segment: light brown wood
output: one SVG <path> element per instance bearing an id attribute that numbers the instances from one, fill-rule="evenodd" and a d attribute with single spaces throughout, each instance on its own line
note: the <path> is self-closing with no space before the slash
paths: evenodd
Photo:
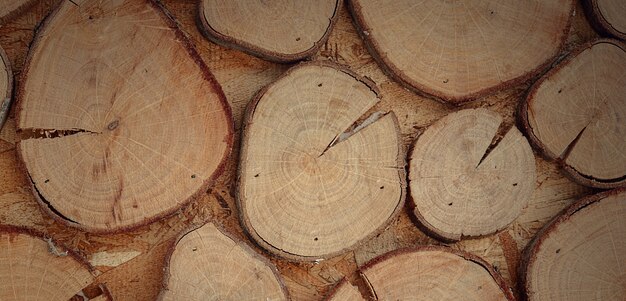
<path id="1" fill-rule="evenodd" d="M 478 301 L 507 300 L 514 300 L 513 294 L 501 277 L 492 267 L 481 259 L 468 253 L 454 251 L 446 247 L 437 247 L 431 246 L 411 249 L 404 249 L 388 253 L 369 262 L 361 271 L 361 276 L 365 278 L 369 285 L 376 300 L 474 300 Z"/>
<path id="2" fill-rule="evenodd" d="M 17 16 L 31 5 L 31 4 L 37 0 L 0 0 L 0 24 L 3 24 L 8 21 L 12 18 Z"/>
<path id="3" fill-rule="evenodd" d="M 199 7 L 199 24 L 207 37 L 217 43 L 226 45 L 272 61 L 285 62 L 303 59 L 315 53 L 325 42 L 337 18 L 337 13 L 342 4 L 342 0 L 299 1 L 295 0 L 268 1 L 262 0 L 234 1 L 226 0 L 201 0 Z"/>
<path id="4" fill-rule="evenodd" d="M 37 234 L 25 229 L 5 226 L 0 226 L 0 300 L 7 301 L 29 300 L 56 301 L 67 301 L 93 282 L 95 277 L 90 271 L 90 267 L 73 252 L 69 252 L 49 238 L 45 239 Z M 110 300 L 103 296 L 104 300 Z"/>
<path id="5" fill-rule="evenodd" d="M 420 223 L 437 238 L 445 240 L 458 240 L 466 236 L 478 236 L 491 234 L 508 226 L 519 216 L 530 200 L 535 187 L 536 172 L 534 155 L 528 142 L 515 126 L 506 133 L 497 133 L 503 118 L 497 113 L 484 109 L 468 109 L 450 114 L 436 122 L 424 131 L 418 138 L 410 155 L 409 184 L 414 214 Z M 504 135 L 494 146 L 492 142 L 497 135 Z"/>
<path id="6" fill-rule="evenodd" d="M 12 102 L 13 80 L 13 75 L 10 62 L 3 48 L 0 46 L 0 129 L 2 128 L 8 116 L 9 110 Z"/>
<path id="7" fill-rule="evenodd" d="M 626 218 L 626 189 L 605 192 L 582 199 L 571 206 L 540 231 L 538 235 L 526 250 L 523 275 L 525 275 L 524 288 L 529 301 L 541 300 L 552 301 L 613 300 L 626 300 Z"/>
<path id="8" fill-rule="evenodd" d="M 403 0 L 351 0 L 351 9 L 361 34 L 373 55 L 390 75 L 412 88 L 452 103 L 467 101 L 526 80 L 548 66 L 558 53 L 567 35 L 574 2 L 570 0 L 528 1 L 509 0 L 503 1 L 447 1 L 431 0 L 423 1 Z"/>
<path id="9" fill-rule="evenodd" d="M 626 45 L 614 40 L 599 40 L 577 50 L 534 85 L 519 115 L 531 139 L 537 147 L 548 157 L 562 162 L 566 171 L 578 182 L 584 185 L 602 188 L 622 186 L 626 184 L 626 140 L 623 135 L 626 131 L 626 67 Z"/>
<path id="10" fill-rule="evenodd" d="M 232 143 L 232 122 L 229 107 L 219 86 L 195 51 L 171 18 L 163 12 L 159 4 L 151 0 L 107 1 L 77 1 L 62 2 L 39 31 L 29 54 L 18 95 L 17 127 L 26 138 L 19 143 L 19 154 L 33 184 L 33 190 L 45 210 L 66 224 L 93 232 L 115 232 L 142 225 L 173 212 L 207 189 L 221 172 Z"/>
<path id="11" fill-rule="evenodd" d="M 113 256 L 123 254 L 114 260 L 121 263 L 129 252 L 140 253 L 134 259 L 120 265 L 96 266 L 98 270 L 105 272 L 98 280 L 106 282 L 116 300 L 154 301 L 163 285 L 163 267 L 170 240 L 179 236 L 181 230 L 209 219 L 239 237 L 244 237 L 235 201 L 236 168 L 239 156 L 230 156 L 225 172 L 210 191 L 181 209 L 179 213 L 125 234 L 109 235 L 85 234 L 55 222 L 46 215 L 42 215 L 32 193 L 28 191 L 25 173 L 19 173 L 16 165 L 13 132 L 15 123 L 12 115 L 0 133 L 0 220 L 35 227 L 50 234 L 72 248 L 79 248 L 88 258 L 105 250 Z M 590 193 L 591 189 L 575 183 L 560 173 L 557 164 L 537 157 L 537 188 L 527 209 L 513 223 L 500 233 L 479 238 L 462 240 L 451 246 L 480 256 L 496 268 L 511 286 L 515 287 L 516 255 L 542 226 L 563 208 L 583 195 Z M 384 74 L 368 53 L 352 22 L 351 17 L 345 5 L 340 9 L 338 21 L 327 43 L 312 57 L 317 60 L 335 60 L 372 79 L 380 89 L 381 100 L 375 110 L 393 110 L 398 118 L 404 147 L 408 148 L 415 140 L 417 134 L 437 120 L 458 108 L 447 106 L 406 90 Z M 391 250 L 418 244 L 431 244 L 436 242 L 418 230 L 409 218 L 409 210 L 402 209 L 398 217 L 378 235 L 349 252 L 333 258 L 315 263 L 294 262 L 265 255 L 277 265 L 293 300 L 304 301 L 320 301 L 346 275 L 353 281 L 355 269 L 372 258 Z M 221 85 L 232 108 L 237 128 L 241 125 L 245 107 L 257 91 L 280 76 L 290 66 L 271 63 L 229 48 L 225 48 L 207 40 L 197 29 L 197 1 L 181 0 L 162 0 L 163 5 L 173 14 Z M 41 0 L 21 16 L 0 28 L 1 43 L 13 64 L 15 74 L 21 73 L 23 61 L 37 25 L 50 11 L 49 5 L 56 0 Z M 484 106 L 499 113 L 508 125 L 513 122 L 515 107 L 528 90 L 528 84 L 522 84 L 467 104 L 463 108 Z M 590 28 L 581 8 L 577 7 L 567 45 L 571 48 L 596 38 L 598 34 Z M 513 243 L 501 239 L 506 233 L 513 238 Z M 240 135 L 236 134 L 234 139 L 237 146 Z"/>
<path id="12" fill-rule="evenodd" d="M 239 168 L 239 200 L 242 222 L 250 235 L 263 247 L 282 256 L 295 259 L 313 260 L 326 257 L 346 251 L 384 227 L 402 208 L 405 187 L 404 154 L 399 141 L 397 120 L 392 112 L 382 116 L 374 114 L 349 132 L 350 127 L 379 101 L 375 88 L 355 74 L 334 64 L 317 62 L 301 65 L 291 69 L 281 78 L 261 91 L 248 107 Z"/>
<path id="13" fill-rule="evenodd" d="M 364 301 L 366 300 L 361 294 L 358 289 L 345 279 L 343 279 L 333 290 L 326 298 L 325 300 L 330 301 Z"/>
<path id="14" fill-rule="evenodd" d="M 276 301 L 289 299 L 276 269 L 269 261 L 255 253 L 250 247 L 224 234 L 212 224 L 207 224 L 186 234 L 177 242 L 169 256 L 169 266 L 166 275 L 165 287 L 157 300 L 183 300 L 196 301 L 213 300 L 217 301 L 260 300 Z"/>
<path id="15" fill-rule="evenodd" d="M 585 10 L 589 19 L 596 29 L 603 33 L 608 34 L 623 40 L 626 40 L 626 3 L 622 0 L 584 0 Z"/>

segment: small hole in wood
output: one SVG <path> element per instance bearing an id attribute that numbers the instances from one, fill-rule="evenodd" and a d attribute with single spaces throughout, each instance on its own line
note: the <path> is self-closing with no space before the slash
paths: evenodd
<path id="1" fill-rule="evenodd" d="M 196 252 L 194 251 L 197 251 L 197 247 L 193 247 L 192 250 L 192 251 Z"/>
<path id="2" fill-rule="evenodd" d="M 557 254 L 560 253 L 561 249 L 557 249 L 556 252 Z"/>
<path id="3" fill-rule="evenodd" d="M 380 188 L 381 190 L 384 189 L 384 186 L 381 186 Z"/>
<path id="4" fill-rule="evenodd" d="M 49 183 L 49 181 L 51 180 L 47 179 L 43 182 L 45 183 Z"/>
<path id="5" fill-rule="evenodd" d="M 454 204 L 452 202 L 448 204 L 448 206 L 452 206 Z"/>
<path id="6" fill-rule="evenodd" d="M 516 186 L 518 185 L 518 183 L 514 183 L 511 185 Z"/>
<path id="7" fill-rule="evenodd" d="M 491 13 L 493 16 L 494 12 L 495 11 L 490 11 L 490 15 Z"/>
<path id="8" fill-rule="evenodd" d="M 319 82 L 318 87 L 322 87 L 322 83 L 320 83 Z"/>
<path id="9" fill-rule="evenodd" d="M 137 207 L 138 209 L 138 205 L 136 204 L 135 203 L 132 207 L 136 209 Z"/>
<path id="10" fill-rule="evenodd" d="M 559 95 L 562 91 L 562 89 L 559 89 L 558 91 Z"/>
<path id="11" fill-rule="evenodd" d="M 300 41 L 300 37 L 299 37 L 295 39 L 297 40 L 295 41 Z"/>
<path id="12" fill-rule="evenodd" d="M 196 178 L 196 175 L 194 174 L 195 175 L 191 175 L 191 177 L 192 179 Z"/>
<path id="13" fill-rule="evenodd" d="M 256 174 L 254 177 L 257 178 L 255 177 L 259 177 L 260 174 Z"/>
<path id="14" fill-rule="evenodd" d="M 443 79 L 443 83 L 448 83 L 449 81 L 449 79 L 445 79 L 444 81 Z"/>
<path id="15" fill-rule="evenodd" d="M 318 241 L 318 238 L 316 237 L 315 236 L 314 241 Z"/>
<path id="16" fill-rule="evenodd" d="M 117 128 L 119 124 L 119 120 L 114 120 L 113 122 L 109 123 L 108 127 L 107 125 L 108 130 L 112 131 L 113 130 Z"/>

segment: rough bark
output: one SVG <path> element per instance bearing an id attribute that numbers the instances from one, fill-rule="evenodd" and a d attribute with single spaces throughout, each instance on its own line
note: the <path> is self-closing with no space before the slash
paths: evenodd
<path id="1" fill-rule="evenodd" d="M 9 111 L 12 100 L 13 82 L 13 74 L 10 62 L 4 50 L 0 46 L 0 128 L 1 130 L 8 116 Z"/>
<path id="2" fill-rule="evenodd" d="M 626 40 L 626 2 L 619 0 L 583 0 L 582 2 L 584 6 L 587 17 L 594 28 L 604 35 L 609 35 L 618 38 L 622 40 Z"/>

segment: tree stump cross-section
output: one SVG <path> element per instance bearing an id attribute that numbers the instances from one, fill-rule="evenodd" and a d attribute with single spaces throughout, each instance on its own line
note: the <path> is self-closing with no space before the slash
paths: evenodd
<path id="1" fill-rule="evenodd" d="M 583 185 L 600 188 L 610 188 L 626 185 L 626 45 L 616 40 L 597 40 L 578 49 L 536 83 L 531 90 L 518 115 L 528 134 L 530 140 L 544 155 L 561 163 L 566 173 L 574 180 Z"/>
<path id="2" fill-rule="evenodd" d="M 402 83 L 418 91 L 455 104 L 471 100 L 492 92 L 509 87 L 529 79 L 543 70 L 555 59 L 566 39 L 574 5 L 572 0 L 540 0 L 529 1 L 507 0 L 476 1 L 404 0 L 350 0 L 350 8 L 359 31 L 373 56 L 387 73 Z"/>
<path id="3" fill-rule="evenodd" d="M 626 300 L 626 190 L 619 189 L 601 193 L 584 198 L 572 205 L 543 228 L 525 250 L 521 272 L 525 293 L 529 301 L 542 300 L 555 301 L 610 300 Z"/>
<path id="4" fill-rule="evenodd" d="M 234 301 L 243 300 L 288 300 L 286 290 L 275 267 L 267 260 L 246 245 L 220 231 L 215 225 L 209 223 L 182 236 L 173 247 L 168 257 L 168 264 L 164 286 L 158 300 L 186 300 L 195 301 L 208 300 L 223 301 L 230 300 Z"/>
<path id="5" fill-rule="evenodd" d="M 68 301 L 79 295 L 84 295 L 83 290 L 93 285 L 95 277 L 89 264 L 75 253 L 65 249 L 50 238 L 44 238 L 41 234 L 27 229 L 9 226 L 0 226 L 0 300 L 7 301 L 29 300 L 36 301 Z M 112 300 L 105 287 L 95 286 L 99 294 L 95 300 Z"/>
<path id="6" fill-rule="evenodd" d="M 400 142 L 398 125 L 394 114 L 373 114 L 349 132 L 350 127 L 379 101 L 376 90 L 371 83 L 344 68 L 330 63 L 315 62 L 300 65 L 291 69 L 281 78 L 258 93 L 248 108 L 248 113 L 245 120 L 239 171 L 238 199 L 242 223 L 252 238 L 265 249 L 284 257 L 297 260 L 314 260 L 338 254 L 351 248 L 379 231 L 401 210 L 405 195 L 404 153 Z"/>
<path id="7" fill-rule="evenodd" d="M 171 18 L 157 2 L 152 0 L 104 1 L 76 1 L 63 1 L 40 28 L 30 50 L 18 92 L 17 125 L 23 139 L 18 145 L 18 152 L 32 182 L 34 193 L 45 210 L 58 220 L 71 226 L 94 232 L 117 232 L 148 223 L 173 212 L 207 189 L 224 168 L 224 162 L 231 149 L 233 127 L 230 109 L 221 89 L 190 43 Z"/>
<path id="8" fill-rule="evenodd" d="M 221 0 L 201 0 L 199 4 L 198 24 L 205 35 L 214 42 L 238 49 L 268 60 L 280 62 L 287 62 L 299 60 L 312 55 L 325 43 L 338 16 L 338 11 L 342 5 L 342 0 L 326 0 L 310 1 L 288 0 L 274 1 L 256 0 L 239 1 Z"/>
<path id="9" fill-rule="evenodd" d="M 359 269 L 359 276 L 364 279 L 369 291 L 369 296 L 361 296 L 357 290 L 346 281 L 342 282 L 330 296 L 327 300 L 331 301 L 352 300 L 443 300 L 510 301 L 514 300 L 512 292 L 504 280 L 492 266 L 477 256 L 445 247 L 433 246 L 423 246 L 392 251 L 373 259 Z"/>
<path id="10" fill-rule="evenodd" d="M 468 109 L 452 113 L 436 122 L 424 131 L 417 139 L 410 155 L 409 172 L 409 185 L 414 215 L 428 233 L 444 241 L 454 241 L 466 236 L 481 236 L 491 234 L 506 227 L 518 217 L 531 199 L 535 186 L 536 176 L 535 159 L 529 143 L 516 127 L 512 127 L 507 133 L 498 133 L 502 120 L 498 114 L 484 109 Z M 504 136 L 499 140 L 499 134 Z"/>

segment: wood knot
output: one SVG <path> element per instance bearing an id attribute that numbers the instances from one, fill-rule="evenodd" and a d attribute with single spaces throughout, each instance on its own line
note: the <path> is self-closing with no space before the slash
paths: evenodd
<path id="1" fill-rule="evenodd" d="M 119 124 L 119 120 L 116 120 L 108 124 L 107 129 L 108 127 L 108 130 L 112 131 L 116 129 L 117 128 Z"/>

